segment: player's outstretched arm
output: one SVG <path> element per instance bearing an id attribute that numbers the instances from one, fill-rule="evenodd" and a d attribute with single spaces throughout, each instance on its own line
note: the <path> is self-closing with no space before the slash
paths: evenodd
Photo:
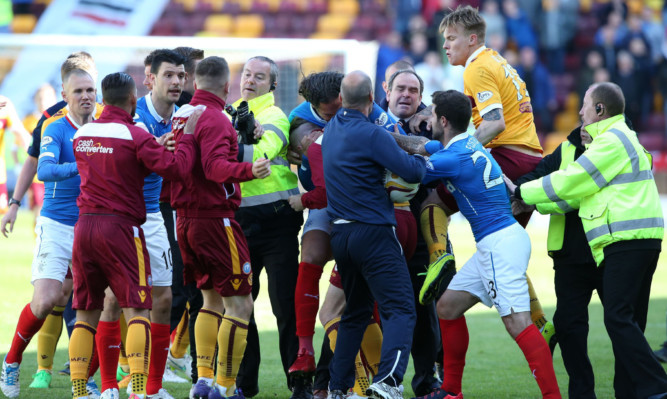
<path id="1" fill-rule="evenodd" d="M 394 132 L 390 134 L 396 141 L 399 147 L 406 151 L 410 154 L 417 154 L 426 156 L 430 155 L 425 148 L 426 143 L 430 141 L 428 138 L 420 136 L 407 136 Z"/>
<path id="2" fill-rule="evenodd" d="M 502 109 L 497 108 L 488 112 L 482 116 L 483 121 L 481 123 L 474 134 L 474 137 L 483 145 L 487 144 L 502 132 L 505 130 L 505 122 Z"/>
<path id="3" fill-rule="evenodd" d="M 141 128 L 131 127 L 131 131 L 133 138 L 137 144 L 137 156 L 143 163 L 146 167 L 164 177 L 171 179 L 185 180 L 188 177 L 195 163 L 196 143 L 194 136 L 196 125 L 203 111 L 202 109 L 196 109 L 188 119 L 184 128 L 183 135 L 179 144 L 179 149 L 173 153 L 165 146 L 154 139 L 154 136 Z"/>
<path id="4" fill-rule="evenodd" d="M 47 127 L 42 140 L 40 151 L 40 156 L 38 160 L 37 175 L 39 180 L 44 181 L 61 181 L 77 175 L 78 171 L 76 162 L 61 163 L 61 148 L 67 145 L 71 146 L 72 144 L 70 140 L 58 126 L 52 124 Z"/>

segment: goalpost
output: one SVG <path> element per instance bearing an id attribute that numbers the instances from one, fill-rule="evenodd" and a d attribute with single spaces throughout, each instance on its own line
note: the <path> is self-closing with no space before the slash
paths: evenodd
<path id="1" fill-rule="evenodd" d="M 287 113 L 302 101 L 297 92 L 301 77 L 310 73 L 332 70 L 345 73 L 354 70 L 362 70 L 374 79 L 376 66 L 378 46 L 377 42 L 360 42 L 353 40 L 289 39 L 259 38 L 190 37 L 126 36 L 59 35 L 0 35 L 0 93 L 14 102 L 21 117 L 33 110 L 32 98 L 35 91 L 45 83 L 49 83 L 60 92 L 60 65 L 68 54 L 77 51 L 87 51 L 94 57 L 99 73 L 98 82 L 109 73 L 120 71 L 128 72 L 136 80 L 140 96 L 147 92 L 141 84 L 143 80 L 143 59 L 153 49 L 186 46 L 203 49 L 206 56 L 214 55 L 223 57 L 229 62 L 231 73 L 231 85 L 230 102 L 239 98 L 239 82 L 242 66 L 248 58 L 258 55 L 266 56 L 276 61 L 280 69 L 276 98 L 277 104 Z"/>

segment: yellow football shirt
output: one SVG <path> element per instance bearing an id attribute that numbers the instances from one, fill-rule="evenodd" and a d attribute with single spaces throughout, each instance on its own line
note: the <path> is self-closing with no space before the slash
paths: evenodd
<path id="1" fill-rule="evenodd" d="M 465 66 L 464 75 L 464 93 L 471 99 L 473 107 L 472 112 L 474 127 L 479 127 L 485 114 L 495 109 L 501 109 L 505 122 L 505 130 L 488 143 L 486 147 L 491 148 L 506 145 L 517 145 L 543 152 L 536 133 L 530 98 L 525 83 L 519 76 L 515 69 L 499 54 L 494 50 L 483 46 L 471 55 Z"/>

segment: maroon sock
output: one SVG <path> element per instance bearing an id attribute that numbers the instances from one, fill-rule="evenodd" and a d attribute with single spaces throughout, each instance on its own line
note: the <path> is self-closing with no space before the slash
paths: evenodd
<path id="1" fill-rule="evenodd" d="M 552 356 L 548 345 L 535 325 L 532 323 L 517 336 L 516 341 L 523 352 L 532 373 L 536 380 L 544 398 L 551 399 L 560 399 L 561 395 L 559 389 L 553 366 Z"/>
<path id="2" fill-rule="evenodd" d="M 465 358 L 469 343 L 469 335 L 466 320 L 464 316 L 454 320 L 446 320 L 440 319 L 440 326 L 443 348 L 443 364 L 444 376 L 441 388 L 456 395 L 462 391 L 462 379 L 465 362 Z"/>

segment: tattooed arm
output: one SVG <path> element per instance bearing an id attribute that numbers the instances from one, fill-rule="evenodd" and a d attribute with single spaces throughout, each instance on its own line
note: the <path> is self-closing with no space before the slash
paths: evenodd
<path id="1" fill-rule="evenodd" d="M 488 112 L 482 117 L 483 121 L 479 126 L 474 134 L 475 138 L 483 145 L 486 145 L 505 129 L 505 121 L 503 116 L 502 109 L 497 108 Z"/>
<path id="2" fill-rule="evenodd" d="M 419 154 L 425 156 L 431 155 L 425 150 L 425 144 L 431 141 L 425 137 L 417 136 L 408 136 L 399 134 L 395 132 L 391 134 L 396 141 L 399 147 L 406 151 L 410 154 Z"/>

